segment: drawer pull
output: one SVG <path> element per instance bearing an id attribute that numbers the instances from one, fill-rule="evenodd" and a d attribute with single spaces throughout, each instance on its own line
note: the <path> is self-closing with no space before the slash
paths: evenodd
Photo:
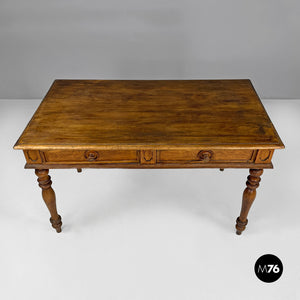
<path id="1" fill-rule="evenodd" d="M 97 151 L 86 150 L 84 155 L 87 160 L 90 161 L 94 161 L 98 158 L 99 154 Z"/>
<path id="2" fill-rule="evenodd" d="M 212 151 L 208 150 L 202 150 L 197 154 L 197 158 L 198 157 L 200 161 L 207 162 L 209 162 L 212 157 L 213 153 Z"/>

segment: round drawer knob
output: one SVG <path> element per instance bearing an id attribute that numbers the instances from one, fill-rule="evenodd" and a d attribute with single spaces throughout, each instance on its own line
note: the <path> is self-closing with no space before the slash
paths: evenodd
<path id="1" fill-rule="evenodd" d="M 207 162 L 209 162 L 212 157 L 213 153 L 212 151 L 208 150 L 201 150 L 197 155 L 200 161 Z"/>
<path id="2" fill-rule="evenodd" d="M 97 151 L 87 150 L 84 155 L 87 160 L 90 161 L 94 161 L 98 158 L 99 154 Z"/>

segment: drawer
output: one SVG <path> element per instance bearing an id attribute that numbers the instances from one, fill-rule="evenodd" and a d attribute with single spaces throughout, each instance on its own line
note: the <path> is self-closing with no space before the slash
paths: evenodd
<path id="1" fill-rule="evenodd" d="M 157 162 L 164 163 L 183 163 L 181 162 L 189 163 L 193 163 L 224 162 L 240 162 L 249 163 L 254 162 L 255 157 L 257 152 L 257 150 L 222 150 L 216 149 L 218 150 L 162 150 L 158 152 Z"/>
<path id="2" fill-rule="evenodd" d="M 270 149 L 216 149 L 202 150 L 198 149 L 192 150 L 170 150 L 143 149 L 139 150 L 25 150 L 24 152 L 28 165 L 35 165 L 39 164 L 52 165 L 96 164 L 108 164 L 120 164 L 120 167 L 131 167 L 136 166 L 137 168 L 150 167 L 155 168 L 176 167 L 180 168 L 181 166 L 186 167 L 190 164 L 191 167 L 205 167 L 206 163 L 210 167 L 232 163 L 233 167 L 248 164 L 270 165 L 274 150 Z"/>
<path id="3" fill-rule="evenodd" d="M 98 151 L 92 150 L 47 150 L 42 153 L 44 161 L 47 163 L 127 163 L 138 162 L 139 158 L 138 154 L 136 150 L 96 150 Z"/>

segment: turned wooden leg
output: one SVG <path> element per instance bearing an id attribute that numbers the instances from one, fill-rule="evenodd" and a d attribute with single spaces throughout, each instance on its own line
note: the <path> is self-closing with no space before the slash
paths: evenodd
<path id="1" fill-rule="evenodd" d="M 57 212 L 56 205 L 56 200 L 55 193 L 51 186 L 52 183 L 51 178 L 48 174 L 50 170 L 46 169 L 37 170 L 36 168 L 35 173 L 38 177 L 37 181 L 39 182 L 39 185 L 42 189 L 42 196 L 45 203 L 48 208 L 49 211 L 51 216 L 50 221 L 52 225 L 53 229 L 54 227 L 58 233 L 61 232 L 61 228 L 62 224 L 61 217 Z"/>
<path id="2" fill-rule="evenodd" d="M 236 222 L 236 233 L 239 235 L 244 231 L 248 222 L 247 216 L 251 206 L 256 196 L 256 190 L 259 186 L 259 183 L 261 180 L 260 176 L 264 173 L 262 169 L 250 169 L 250 175 L 246 178 L 248 179 L 246 183 L 247 186 L 245 190 L 244 189 L 242 204 L 240 215 L 237 219 Z"/>

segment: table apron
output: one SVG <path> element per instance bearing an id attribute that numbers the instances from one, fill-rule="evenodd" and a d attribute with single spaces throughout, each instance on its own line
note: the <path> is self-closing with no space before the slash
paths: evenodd
<path id="1" fill-rule="evenodd" d="M 27 162 L 25 168 L 35 168 L 39 169 L 44 168 L 134 168 L 213 168 L 273 168 L 271 161 L 274 150 L 270 149 L 213 149 L 209 150 L 205 149 L 178 150 L 177 149 L 171 150 L 144 150 L 139 150 L 24 150 L 24 154 Z"/>

